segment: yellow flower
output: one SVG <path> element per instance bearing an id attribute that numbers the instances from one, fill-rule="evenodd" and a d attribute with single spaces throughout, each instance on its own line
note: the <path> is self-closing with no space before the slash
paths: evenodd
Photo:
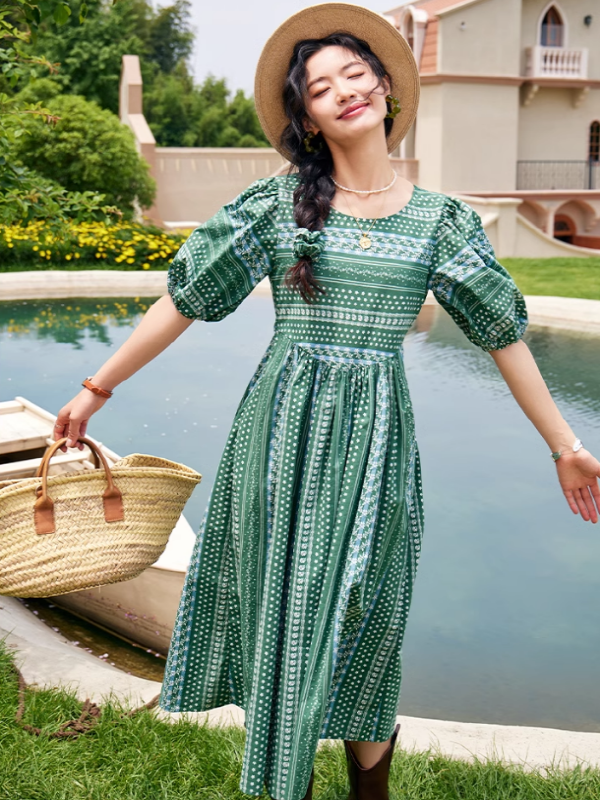
<path id="1" fill-rule="evenodd" d="M 150 264 L 146 262 L 142 264 L 143 268 L 144 269 L 148 269 L 150 268 Z M 138 299 L 140 298 L 136 298 L 136 302 Z"/>

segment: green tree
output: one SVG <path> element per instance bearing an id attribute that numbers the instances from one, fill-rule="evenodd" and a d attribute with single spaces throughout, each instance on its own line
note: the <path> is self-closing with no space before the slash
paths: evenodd
<path id="1" fill-rule="evenodd" d="M 102 107 L 118 113 L 120 76 L 123 54 L 139 55 L 145 90 L 151 88 L 157 76 L 169 74 L 188 58 L 192 50 L 194 35 L 188 24 L 190 2 L 186 0 L 177 0 L 173 5 L 155 10 L 147 0 L 118 0 L 114 4 L 109 0 L 88 0 L 85 26 L 78 25 L 75 13 L 61 27 L 52 19 L 47 19 L 41 27 L 36 41 L 30 45 L 30 53 L 37 55 L 43 54 L 51 61 L 60 64 L 58 79 L 64 93 L 77 94 L 96 102 Z M 84 5 L 83 0 L 71 0 L 75 10 Z"/>
<path id="2" fill-rule="evenodd" d="M 34 119 L 23 122 L 24 134 L 14 141 L 13 152 L 22 164 L 43 176 L 59 183 L 69 191 L 78 192 L 102 190 L 107 202 L 120 208 L 127 219 L 133 217 L 136 197 L 142 207 L 149 207 L 153 201 L 156 189 L 155 181 L 150 176 L 147 162 L 138 154 L 132 131 L 110 112 L 76 95 L 51 95 L 57 88 L 50 80 L 39 80 L 22 93 L 27 97 L 36 97 L 36 90 L 43 96 L 49 109 L 58 118 L 54 126 L 40 126 Z"/>
<path id="3" fill-rule="evenodd" d="M 188 59 L 192 51 L 194 38 L 194 34 L 188 27 L 190 2 L 186 0 L 177 0 L 173 5 L 158 9 L 155 16 L 150 19 L 148 28 L 147 45 L 150 59 L 158 65 L 162 73 L 167 74 L 172 72 L 180 64 Z"/>
<path id="4" fill-rule="evenodd" d="M 119 90 L 122 56 L 129 53 L 139 54 L 143 64 L 150 61 L 144 39 L 148 34 L 149 19 L 152 9 L 145 0 L 118 0 L 114 6 L 107 0 L 90 0 L 88 5 L 81 0 L 71 0 L 75 13 L 70 16 L 64 25 L 58 25 L 53 18 L 46 19 L 40 27 L 36 39 L 28 45 L 27 50 L 32 55 L 43 55 L 51 62 L 60 65 L 55 77 L 63 93 L 80 95 L 118 114 Z M 77 12 L 85 4 L 87 8 L 85 24 L 79 24 Z M 18 84 L 17 89 L 22 89 L 24 85 Z M 157 64 L 152 72 L 159 69 Z M 39 69 L 37 75 L 44 74 Z"/>
<path id="5" fill-rule="evenodd" d="M 202 112 L 202 105 L 192 79 L 182 66 L 178 66 L 172 74 L 158 74 L 149 90 L 144 85 L 144 111 L 146 119 L 157 142 L 162 146 L 199 146 L 197 127 L 197 121 Z"/>
<path id="6" fill-rule="evenodd" d="M 108 221 L 110 215 L 120 214 L 119 210 L 104 204 L 104 195 L 93 192 L 69 192 L 55 182 L 41 177 L 37 173 L 18 163 L 13 151 L 25 133 L 25 121 L 42 126 L 52 125 L 56 120 L 39 99 L 34 104 L 12 97 L 16 84 L 31 81 L 37 65 L 52 73 L 56 72 L 56 66 L 43 57 L 28 54 L 25 50 L 26 42 L 35 40 L 39 26 L 45 17 L 51 15 L 58 24 L 64 24 L 71 14 L 69 3 L 62 0 L 0 0 L 0 39 L 2 43 L 0 50 L 0 222 L 12 224 L 44 217 L 48 228 L 59 234 L 70 219 Z M 79 23 L 85 18 L 86 7 L 82 4 L 79 13 Z"/>
<path id="7" fill-rule="evenodd" d="M 254 147 L 259 146 L 270 146 L 260 125 L 255 109 L 254 103 L 252 99 L 245 96 L 243 90 L 238 90 L 233 99 L 228 105 L 228 120 L 230 125 L 240 133 L 240 139 L 237 145 L 243 147 L 250 146 Z"/>
<path id="8" fill-rule="evenodd" d="M 195 37 L 189 26 L 189 0 L 176 0 L 172 5 L 154 10 L 147 0 L 119 0 L 112 6 L 110 0 L 90 0 L 85 25 L 79 26 L 75 10 L 63 26 L 48 18 L 41 27 L 36 42 L 30 46 L 30 53 L 44 56 L 61 67 L 55 77 L 63 93 L 78 94 L 118 114 L 121 66 L 123 54 L 139 54 L 143 83 L 145 116 L 159 146 L 268 146 L 255 112 L 253 100 L 239 90 L 232 100 L 225 82 L 209 75 L 200 86 L 195 84 L 187 63 Z M 83 8 L 83 0 L 71 0 L 74 10 Z"/>

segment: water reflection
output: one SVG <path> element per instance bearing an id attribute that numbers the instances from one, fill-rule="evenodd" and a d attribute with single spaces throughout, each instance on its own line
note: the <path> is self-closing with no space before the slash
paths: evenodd
<path id="1" fill-rule="evenodd" d="M 524 338 L 532 352 L 544 378 L 556 400 L 563 399 L 570 403 L 583 404 L 590 410 L 598 411 L 600 404 L 600 338 L 595 334 L 570 330 L 552 329 L 530 325 Z M 498 374 L 494 362 L 471 343 L 446 314 L 442 313 L 434 305 L 434 322 L 426 338 L 428 346 L 426 358 L 436 360 L 444 353 L 444 359 L 454 359 L 456 369 L 474 372 L 479 376 L 498 384 Z M 501 378 L 500 385 L 505 386 Z"/>
<path id="2" fill-rule="evenodd" d="M 28 335 L 40 340 L 50 339 L 58 343 L 68 343 L 81 350 L 86 335 L 105 344 L 111 344 L 110 330 L 114 327 L 135 327 L 139 319 L 156 299 L 128 298 L 107 301 L 85 298 L 64 300 L 39 300 L 17 301 L 0 303 L 0 333 L 11 335 Z"/>
<path id="3" fill-rule="evenodd" d="M 427 308 L 405 342 L 405 363 L 413 401 L 422 462 L 425 503 L 425 532 L 422 557 L 405 640 L 401 713 L 458 720 L 542 725 L 600 732 L 600 694 L 596 688 L 600 665 L 600 529 L 572 514 L 563 498 L 547 446 L 516 404 L 490 356 L 472 345 L 444 312 Z M 132 452 L 151 453 L 188 464 L 205 476 L 184 510 L 193 528 L 198 528 L 232 419 L 242 393 L 270 339 L 274 317 L 269 297 L 252 297 L 222 322 L 193 325 L 162 354 L 120 387 L 90 424 L 89 432 L 122 455 Z M 151 300 L 82 300 L 6 303 L 0 309 L 0 345 L 2 349 L 1 400 L 23 395 L 54 413 L 78 391 L 81 379 L 94 372 L 127 337 Z M 564 417 L 592 452 L 600 453 L 600 371 L 598 367 L 598 337 L 529 327 L 525 337 Z M 45 308 L 58 325 L 31 325 Z M 102 335 L 93 308 L 103 306 Z M 27 330 L 7 327 L 27 323 Z"/>

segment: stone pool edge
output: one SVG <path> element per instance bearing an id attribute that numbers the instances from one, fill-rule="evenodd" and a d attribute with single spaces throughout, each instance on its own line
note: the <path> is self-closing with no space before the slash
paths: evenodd
<path id="1" fill-rule="evenodd" d="M 27 683 L 42 687 L 63 687 L 74 692 L 80 700 L 90 699 L 100 705 L 111 697 L 120 700 L 124 706 L 133 708 L 147 702 L 160 692 L 161 683 L 132 676 L 75 646 L 33 614 L 16 598 L 0 596 L 0 638 L 5 641 Z M 449 721 L 399 715 L 395 720 L 401 724 L 399 746 L 407 752 L 423 752 L 431 748 L 432 753 L 463 760 L 482 759 L 500 759 L 506 763 L 521 764 L 526 770 L 538 769 L 543 773 L 551 764 L 569 769 L 579 763 L 600 767 L 600 733 L 574 731 L 551 728 Z M 155 708 L 156 715 L 164 721 L 174 722 L 183 717 L 195 722 L 213 725 L 244 725 L 244 711 L 233 704 L 203 712 L 171 713 Z M 335 741 L 323 738 L 318 745 Z"/>
<path id="2" fill-rule="evenodd" d="M 167 271 L 148 272 L 115 270 L 49 270 L 0 273 L 0 300 L 14 300 L 82 297 L 159 297 L 167 292 L 166 280 Z M 536 296 L 526 295 L 526 301 L 530 324 L 600 334 L 600 301 L 552 296 Z M 266 278 L 255 287 L 252 294 L 271 295 L 269 280 Z M 424 304 L 438 304 L 430 290 Z"/>

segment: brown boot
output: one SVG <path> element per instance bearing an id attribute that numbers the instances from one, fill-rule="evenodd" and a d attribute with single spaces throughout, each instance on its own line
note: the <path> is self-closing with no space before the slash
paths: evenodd
<path id="1" fill-rule="evenodd" d="M 401 724 L 397 724 L 390 740 L 390 745 L 375 765 L 367 769 L 363 768 L 358 761 L 348 741 L 344 740 L 350 789 L 348 800 L 389 800 L 388 783 L 389 774 L 393 752 Z"/>

